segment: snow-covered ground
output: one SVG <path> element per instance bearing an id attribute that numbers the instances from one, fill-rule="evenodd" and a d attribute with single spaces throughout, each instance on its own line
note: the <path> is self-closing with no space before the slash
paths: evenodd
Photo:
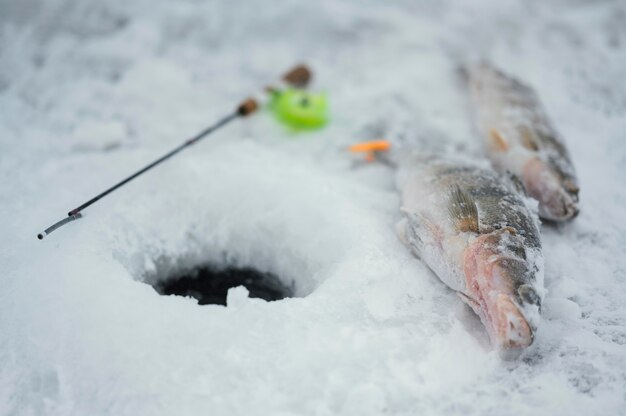
<path id="1" fill-rule="evenodd" d="M 392 2 L 280 1 L 266 2 L 0 0 L 0 326 L 0 415 L 333 415 L 556 415 L 626 415 L 626 3 L 620 1 L 414 1 Z M 547 288 L 542 321 L 535 344 L 516 361 L 503 362 L 490 347 L 484 329 L 473 313 L 397 241 L 392 225 L 399 217 L 392 171 L 382 165 L 354 169 L 343 149 L 350 143 L 384 136 L 415 149 L 426 144 L 480 158 L 480 142 L 470 117 L 468 101 L 456 71 L 462 61 L 484 57 L 534 86 L 569 146 L 581 180 L 582 212 L 574 223 L 558 227 L 543 226 Z M 297 135 L 284 129 L 266 113 L 233 124 L 85 211 L 86 216 L 39 242 L 34 236 L 80 203 L 191 136 L 294 63 L 306 60 L 316 71 L 315 88 L 330 92 L 333 122 L 321 132 Z M 298 297 L 270 303 L 248 298 L 242 288 L 229 292 L 229 306 L 198 306 L 193 299 L 160 295 L 148 284 L 175 271 L 207 262 L 244 265 L 275 273 L 295 286 Z"/>

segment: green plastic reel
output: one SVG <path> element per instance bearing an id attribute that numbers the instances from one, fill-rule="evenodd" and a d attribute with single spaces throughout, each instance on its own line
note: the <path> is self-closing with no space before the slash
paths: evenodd
<path id="1" fill-rule="evenodd" d="M 288 88 L 280 91 L 274 91 L 272 97 L 270 104 L 270 108 L 278 120 L 292 128 L 298 130 L 304 130 L 317 129 L 323 127 L 328 121 L 328 101 L 325 93 L 319 93 L 315 94 L 300 89 Z"/>

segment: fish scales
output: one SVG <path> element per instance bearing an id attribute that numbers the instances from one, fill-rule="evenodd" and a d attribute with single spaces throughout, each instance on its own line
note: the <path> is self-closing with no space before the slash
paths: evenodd
<path id="1" fill-rule="evenodd" d="M 492 171 L 460 161 L 433 156 L 409 156 L 399 163 L 398 186 L 402 194 L 402 210 L 404 217 L 397 226 L 400 237 L 418 257 L 424 261 L 446 285 L 458 292 L 460 296 L 480 317 L 495 346 L 501 351 L 520 351 L 532 343 L 538 323 L 543 285 L 543 260 L 537 219 L 513 185 Z"/>
<path id="2" fill-rule="evenodd" d="M 503 173 L 507 172 L 519 178 L 527 193 L 539 202 L 539 213 L 542 218 L 554 221 L 565 221 L 573 219 L 579 212 L 578 202 L 579 186 L 572 160 L 563 140 L 551 123 L 536 93 L 528 86 L 496 69 L 488 63 L 483 63 L 466 68 L 467 79 L 479 127 L 485 139 L 488 154 L 495 169 Z"/>

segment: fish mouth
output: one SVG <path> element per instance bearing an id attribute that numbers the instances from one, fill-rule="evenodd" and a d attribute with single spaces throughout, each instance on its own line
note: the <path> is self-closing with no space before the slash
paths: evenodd
<path id="1" fill-rule="evenodd" d="M 562 175 L 552 169 L 544 162 L 538 158 L 534 158 L 525 165 L 523 177 L 524 186 L 530 196 L 539 201 L 539 213 L 542 218 L 554 221 L 563 221 L 570 220 L 576 217 L 579 213 L 578 202 L 578 188 L 574 179 L 564 179 Z"/>
<path id="2" fill-rule="evenodd" d="M 498 351 L 522 350 L 531 345 L 534 340 L 534 332 L 526 317 L 512 296 L 501 293 L 492 293 L 486 298 L 481 296 L 477 299 L 464 293 L 458 292 L 461 299 L 471 307 L 480 318 L 488 333 L 492 343 Z"/>
<path id="3" fill-rule="evenodd" d="M 534 319 L 529 319 L 525 312 L 538 311 L 541 301 L 539 296 L 531 284 L 533 278 L 528 265 L 524 259 L 500 251 L 506 240 L 510 243 L 515 236 L 507 235 L 506 230 L 481 236 L 468 247 L 465 252 L 464 270 L 467 290 L 458 294 L 474 311 L 479 316 L 489 335 L 492 343 L 498 351 L 521 351 L 533 343 L 535 330 Z"/>
<path id="4" fill-rule="evenodd" d="M 568 193 L 563 191 L 559 191 L 550 195 L 546 195 L 540 200 L 539 212 L 543 218 L 554 221 L 565 220 L 569 220 L 575 218 L 579 213 L 579 209 L 577 205 L 578 199 Z"/>

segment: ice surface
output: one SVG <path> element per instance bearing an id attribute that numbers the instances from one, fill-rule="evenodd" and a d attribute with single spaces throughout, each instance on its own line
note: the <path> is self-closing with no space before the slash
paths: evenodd
<path id="1" fill-rule="evenodd" d="M 626 414 L 626 143 L 626 30 L 624 1 L 475 1 L 335 2 L 119 1 L 0 0 L 0 205 L 2 245 L 0 252 L 0 414 L 221 415 L 437 414 L 480 415 Z M 582 212 L 573 224 L 543 228 L 547 291 L 543 319 L 535 344 L 516 362 L 502 362 L 488 344 L 484 328 L 468 308 L 403 247 L 393 232 L 399 213 L 392 172 L 382 165 L 353 170 L 342 149 L 351 142 L 386 136 L 402 145 L 430 145 L 479 157 L 480 144 L 456 70 L 461 61 L 482 57 L 533 85 L 569 145 L 581 182 Z M 85 211 L 85 217 L 39 242 L 34 236 L 73 207 L 200 130 L 293 63 L 305 60 L 316 69 L 316 87 L 330 92 L 333 122 L 320 133 L 296 135 L 281 128 L 266 112 L 234 124 Z M 298 297 L 270 303 L 245 297 L 241 288 L 229 294 L 236 307 L 198 306 L 193 299 L 159 296 L 148 283 L 175 270 L 209 261 L 251 266 L 294 282 Z"/>

